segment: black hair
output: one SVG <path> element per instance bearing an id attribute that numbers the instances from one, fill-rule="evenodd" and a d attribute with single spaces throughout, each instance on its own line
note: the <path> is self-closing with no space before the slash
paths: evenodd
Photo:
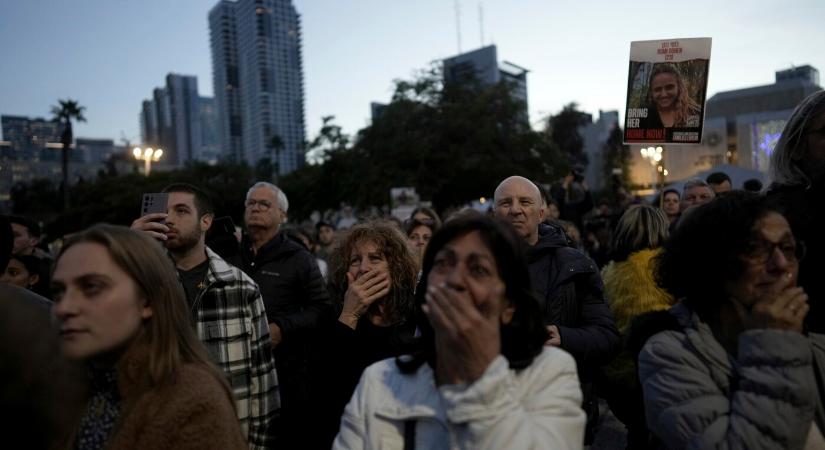
<path id="1" fill-rule="evenodd" d="M 516 308 L 510 323 L 501 325 L 501 351 L 512 369 L 522 369 L 528 367 L 536 356 L 541 353 L 548 336 L 540 304 L 532 289 L 523 240 L 508 223 L 475 212 L 461 215 L 446 222 L 431 238 L 423 259 L 422 274 L 415 293 L 415 316 L 420 335 L 410 347 L 412 358 L 404 356 L 396 358 L 396 363 L 402 373 L 414 373 L 425 361 L 435 368 L 435 350 L 434 331 L 421 307 L 424 303 L 428 277 L 433 267 L 435 256 L 446 244 L 471 232 L 478 232 L 482 240 L 494 256 L 499 272 L 499 276 L 505 284 L 505 296 Z"/>
<path id="2" fill-rule="evenodd" d="M 746 268 L 739 256 L 747 250 L 754 224 L 760 219 L 771 212 L 782 213 L 763 196 L 743 191 L 733 191 L 727 195 L 692 209 L 689 214 L 683 215 L 679 225 L 663 246 L 663 251 L 658 258 L 658 270 L 656 276 L 659 286 L 670 293 L 700 315 L 714 313 L 719 307 L 724 294 L 724 284 L 739 277 Z"/>
<path id="3" fill-rule="evenodd" d="M 706 182 L 710 184 L 718 185 L 726 181 L 732 184 L 732 180 L 726 173 L 722 172 L 713 172 L 706 177 Z"/>
<path id="4" fill-rule="evenodd" d="M 331 228 L 334 232 L 337 228 L 331 223 L 327 221 L 321 220 L 315 224 L 315 228 L 316 232 L 320 232 L 321 228 L 325 226 Z"/>
<path id="5" fill-rule="evenodd" d="M 753 178 L 746 180 L 743 184 L 743 189 L 746 191 L 757 193 L 761 191 L 763 187 L 763 183 L 759 179 Z"/>
<path id="6" fill-rule="evenodd" d="M 40 275 L 42 264 L 42 260 L 38 257 L 33 255 L 13 254 L 9 257 L 9 262 L 12 260 L 16 260 L 20 262 L 25 268 L 29 275 Z"/>
<path id="7" fill-rule="evenodd" d="M 210 198 L 206 192 L 196 186 L 186 183 L 182 183 L 173 183 L 165 187 L 162 191 L 163 193 L 181 192 L 193 194 L 195 206 L 197 210 L 198 218 L 202 217 L 207 214 L 211 214 L 214 215 L 214 208 Z"/>
<path id="8" fill-rule="evenodd" d="M 669 189 L 664 190 L 662 194 L 663 197 L 670 193 L 673 193 L 677 195 L 677 198 L 681 199 L 681 194 L 678 190 L 671 188 L 667 188 Z"/>
<path id="9" fill-rule="evenodd" d="M 439 228 L 437 224 L 434 220 L 421 220 L 410 218 L 404 225 L 404 232 L 408 238 L 415 228 L 420 226 L 424 226 L 430 228 L 431 233 L 435 233 Z"/>
<path id="10" fill-rule="evenodd" d="M 39 224 L 36 222 L 27 218 L 20 216 L 8 216 L 8 220 L 10 224 L 17 224 L 26 228 L 29 235 L 38 239 L 41 235 L 41 230 Z"/>

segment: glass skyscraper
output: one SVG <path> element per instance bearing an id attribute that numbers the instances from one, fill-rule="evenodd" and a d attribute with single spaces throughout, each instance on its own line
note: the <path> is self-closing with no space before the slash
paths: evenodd
<path id="1" fill-rule="evenodd" d="M 267 158 L 277 167 L 280 174 L 288 173 L 302 166 L 305 161 L 305 130 L 303 80 L 299 15 L 290 0 L 221 0 L 211 11 L 209 16 L 213 63 L 214 88 L 218 115 L 221 145 L 236 160 L 254 165 Z"/>

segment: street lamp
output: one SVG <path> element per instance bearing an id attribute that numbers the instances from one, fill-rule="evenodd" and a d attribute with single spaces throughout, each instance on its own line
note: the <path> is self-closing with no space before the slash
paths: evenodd
<path id="1" fill-rule="evenodd" d="M 640 151 L 643 158 L 649 161 L 652 166 L 656 168 L 657 173 L 661 187 L 660 191 L 663 191 L 665 186 L 665 178 L 669 173 L 665 167 L 664 154 L 664 149 L 660 146 L 643 148 Z M 660 192 L 660 207 L 663 207 L 663 197 Z"/>
<path id="2" fill-rule="evenodd" d="M 133 155 L 136 160 L 140 160 L 144 161 L 144 172 L 145 176 L 149 176 L 151 169 L 151 163 L 159 161 L 159 160 L 163 154 L 163 149 L 157 149 L 147 148 L 142 150 L 140 147 L 135 147 L 133 150 Z"/>

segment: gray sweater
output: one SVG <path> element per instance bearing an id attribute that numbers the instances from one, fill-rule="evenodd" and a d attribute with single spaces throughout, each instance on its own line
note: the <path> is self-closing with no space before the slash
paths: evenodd
<path id="1" fill-rule="evenodd" d="M 739 335 L 737 357 L 728 354 L 714 337 L 708 325 L 681 303 L 670 309 L 684 330 L 679 331 L 664 331 L 650 338 L 639 355 L 639 374 L 643 388 L 647 422 L 651 431 L 670 449 L 802 449 L 814 418 L 823 432 L 822 407 L 814 367 L 822 374 L 825 357 L 825 336 L 812 334 L 808 336 L 794 332 L 764 329 L 746 331 Z"/>

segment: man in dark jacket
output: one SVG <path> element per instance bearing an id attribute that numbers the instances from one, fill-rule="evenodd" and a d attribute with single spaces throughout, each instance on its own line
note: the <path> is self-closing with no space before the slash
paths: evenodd
<path id="1" fill-rule="evenodd" d="M 277 186 L 266 182 L 258 182 L 251 187 L 246 196 L 244 217 L 248 234 L 242 239 L 240 252 L 235 261 L 258 285 L 263 297 L 270 329 L 281 393 L 281 423 L 274 432 L 278 444 L 276 448 L 300 448 L 312 421 L 312 406 L 310 401 L 309 370 L 310 348 L 316 335 L 320 319 L 330 306 L 324 282 L 314 256 L 301 246 L 280 233 L 280 225 L 286 220 L 288 207 L 287 197 Z"/>
<path id="2" fill-rule="evenodd" d="M 563 348 L 576 358 L 584 397 L 584 408 L 588 416 L 586 443 L 590 444 L 598 418 L 598 402 L 593 383 L 597 368 L 610 360 L 618 350 L 620 339 L 614 320 L 604 297 L 603 286 L 598 269 L 593 261 L 578 250 L 568 247 L 562 229 L 540 223 L 545 218 L 539 189 L 528 179 L 515 175 L 504 180 L 497 188 L 494 195 L 495 215 L 510 222 L 529 245 L 527 254 L 532 283 L 535 291 L 543 303 L 549 336 L 547 344 Z"/>

